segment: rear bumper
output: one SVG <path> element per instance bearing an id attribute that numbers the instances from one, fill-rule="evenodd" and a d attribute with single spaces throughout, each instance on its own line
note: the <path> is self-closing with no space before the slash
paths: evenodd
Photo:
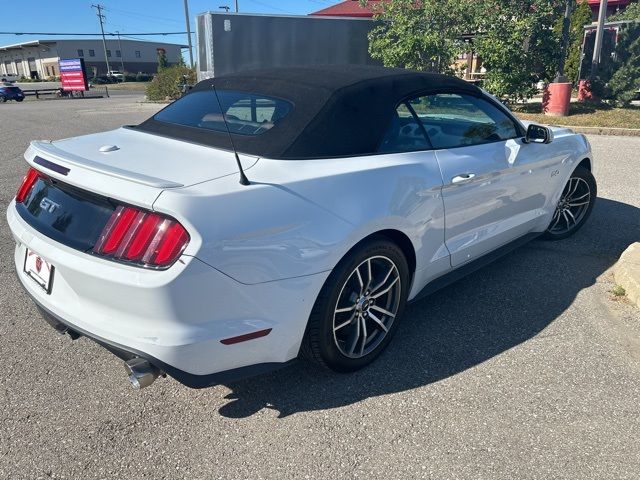
<path id="1" fill-rule="evenodd" d="M 43 307 L 35 298 L 31 297 L 45 321 L 60 334 L 68 334 L 71 339 L 75 340 L 81 337 L 85 337 L 95 342 L 119 358 L 125 361 L 138 357 L 146 359 L 150 363 L 182 384 L 191 388 L 202 388 L 238 380 L 269 372 L 289 365 L 295 362 L 295 359 L 285 362 L 278 363 L 276 362 L 256 364 L 206 375 L 197 375 L 186 372 L 168 364 L 148 354 L 99 337 L 83 330 L 65 321 Z"/>
<path id="2" fill-rule="evenodd" d="M 25 290 L 53 324 L 64 330 L 91 338 L 122 358 L 140 356 L 187 386 L 204 387 L 241 376 L 251 375 L 283 365 L 296 358 L 311 309 L 328 273 L 253 285 L 241 284 L 195 258 L 184 255 L 170 268 L 164 271 L 152 271 L 112 262 L 59 244 L 30 227 L 18 214 L 12 201 L 7 213 L 7 219 L 16 244 L 14 259 L 17 276 Z M 50 295 L 22 270 L 27 247 L 55 266 L 52 288 Z M 267 336 L 235 344 L 223 344 L 223 340 L 264 330 L 272 329 Z"/>

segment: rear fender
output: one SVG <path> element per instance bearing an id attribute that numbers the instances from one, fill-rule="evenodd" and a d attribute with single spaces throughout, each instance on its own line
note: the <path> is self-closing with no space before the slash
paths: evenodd
<path id="1" fill-rule="evenodd" d="M 176 217 L 190 232 L 192 241 L 185 251 L 242 283 L 252 284 L 308 275 L 331 270 L 352 247 L 372 233 L 389 229 L 398 230 L 409 237 L 416 253 L 417 269 L 448 255 L 444 246 L 444 211 L 441 196 L 441 178 L 435 158 L 431 152 L 414 152 L 407 154 L 352 158 L 292 161 L 282 161 L 261 159 L 248 175 L 252 185 L 240 186 L 237 177 L 227 177 L 186 188 L 165 190 L 154 204 L 154 209 Z"/>

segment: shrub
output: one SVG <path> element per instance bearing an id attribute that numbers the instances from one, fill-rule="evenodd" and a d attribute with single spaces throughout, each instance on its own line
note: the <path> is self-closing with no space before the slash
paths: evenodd
<path id="1" fill-rule="evenodd" d="M 179 65 L 165 68 L 160 71 L 151 82 L 147 88 L 146 93 L 148 99 L 154 101 L 163 101 L 174 100 L 180 97 L 181 93 L 180 86 L 184 81 L 183 76 L 186 76 L 188 85 L 195 83 L 196 77 L 195 70 Z"/>
<path id="2" fill-rule="evenodd" d="M 620 39 L 616 48 L 615 70 L 608 82 L 606 96 L 622 106 L 628 105 L 631 101 L 635 99 L 640 88 L 640 21 L 634 24 L 631 24 L 621 32 Z"/>
<path id="3" fill-rule="evenodd" d="M 584 32 L 584 25 L 591 23 L 591 17 L 592 13 L 588 2 L 584 1 L 577 4 L 571 16 L 570 25 L 569 42 L 565 67 L 565 74 L 572 83 L 578 81 L 578 76 L 581 60 L 582 51 L 581 51 Z M 561 31 L 561 19 L 558 22 L 557 34 L 560 35 Z"/>

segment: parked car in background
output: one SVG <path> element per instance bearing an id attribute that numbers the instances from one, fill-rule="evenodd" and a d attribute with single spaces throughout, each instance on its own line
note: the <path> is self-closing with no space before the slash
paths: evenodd
<path id="1" fill-rule="evenodd" d="M 361 369 L 379 356 L 397 330 L 406 302 L 429 294 L 533 238 L 564 239 L 579 230 L 591 213 L 597 193 L 590 142 L 568 128 L 523 124 L 495 99 L 468 82 L 448 76 L 381 67 L 321 66 L 238 73 L 200 82 L 184 96 L 139 125 L 64 140 L 32 142 L 24 156 L 30 168 L 6 214 L 15 242 L 14 264 L 20 281 L 43 315 L 58 331 L 93 339 L 124 360 L 133 387 L 148 386 L 164 372 L 190 387 L 204 387 L 280 367 L 301 356 L 339 372 Z"/>
<path id="2" fill-rule="evenodd" d="M 118 81 L 115 77 L 107 75 L 102 75 L 93 78 L 89 81 L 89 85 L 90 89 L 91 87 L 96 85 L 111 84 L 118 83 Z"/>
<path id="3" fill-rule="evenodd" d="M 14 74 L 0 74 L 0 81 L 3 82 L 15 82 L 19 80 L 21 76 Z"/>
<path id="4" fill-rule="evenodd" d="M 124 73 L 116 70 L 113 70 L 107 75 L 113 78 L 117 81 L 120 82 L 124 81 Z"/>
<path id="5" fill-rule="evenodd" d="M 24 100 L 25 96 L 20 88 L 8 82 L 4 82 L 0 84 L 0 103 L 3 103 L 9 100 L 14 100 L 18 102 L 22 102 Z"/>

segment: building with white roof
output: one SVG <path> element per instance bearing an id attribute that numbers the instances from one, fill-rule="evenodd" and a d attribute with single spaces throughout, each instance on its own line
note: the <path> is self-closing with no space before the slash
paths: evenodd
<path id="1" fill-rule="evenodd" d="M 188 48 L 184 45 L 156 42 L 111 38 L 106 40 L 107 50 L 105 55 L 102 39 L 71 39 L 37 40 L 4 46 L 0 46 L 0 75 L 16 75 L 20 77 L 44 79 L 60 75 L 58 60 L 66 58 L 83 58 L 88 76 L 103 75 L 107 73 L 106 59 L 112 71 L 124 71 L 130 73 L 156 73 L 157 67 L 158 50 L 164 48 L 169 64 L 177 62 L 183 48 Z"/>

